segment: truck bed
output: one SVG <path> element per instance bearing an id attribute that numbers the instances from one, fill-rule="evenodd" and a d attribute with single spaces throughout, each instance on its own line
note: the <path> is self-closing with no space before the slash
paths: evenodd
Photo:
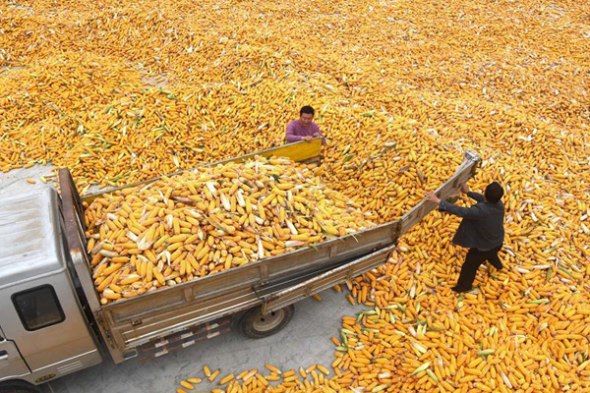
<path id="1" fill-rule="evenodd" d="M 63 211 L 68 241 L 75 267 L 85 295 L 108 347 L 115 362 L 120 362 L 135 352 L 137 348 L 151 342 L 205 323 L 216 321 L 259 305 L 267 312 L 279 309 L 345 280 L 356 276 L 386 262 L 398 239 L 433 209 L 435 205 L 424 200 L 400 219 L 357 233 L 296 250 L 289 253 L 265 259 L 177 285 L 101 306 L 98 301 L 85 248 L 86 242 L 82 225 L 83 209 L 69 172 L 65 171 L 60 177 Z M 454 194 L 462 182 L 472 176 L 480 159 L 474 153 L 466 153 L 464 161 L 453 177 L 436 191 L 439 196 L 446 198 Z M 302 142 L 264 151 L 265 155 L 283 155 L 299 160 L 318 159 L 320 143 L 312 150 L 313 145 Z M 242 160 L 253 156 L 249 155 L 235 158 L 231 160 Z"/>

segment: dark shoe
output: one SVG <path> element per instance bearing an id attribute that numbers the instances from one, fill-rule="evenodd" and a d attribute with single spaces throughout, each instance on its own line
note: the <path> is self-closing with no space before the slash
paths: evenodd
<path id="1" fill-rule="evenodd" d="M 471 287 L 467 288 L 458 286 L 455 286 L 451 288 L 454 292 L 459 293 L 463 293 L 468 292 L 474 289 Z"/>

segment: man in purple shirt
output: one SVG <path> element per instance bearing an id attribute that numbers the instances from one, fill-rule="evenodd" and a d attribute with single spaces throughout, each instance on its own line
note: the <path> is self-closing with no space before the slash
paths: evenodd
<path id="1" fill-rule="evenodd" d="M 322 137 L 322 143 L 325 144 L 326 140 L 322 134 L 317 124 L 313 122 L 315 111 L 311 106 L 303 106 L 300 111 L 300 118 L 292 121 L 287 125 L 286 134 L 286 139 L 287 143 L 302 141 L 309 141 L 317 137 Z"/>

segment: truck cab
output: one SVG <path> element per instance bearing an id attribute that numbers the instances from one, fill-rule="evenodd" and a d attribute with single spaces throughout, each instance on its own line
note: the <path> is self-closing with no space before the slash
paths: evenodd
<path id="1" fill-rule="evenodd" d="M 38 191 L 4 197 L 0 206 L 0 392 L 36 392 L 35 385 L 100 363 L 102 359 L 97 338 L 93 330 L 91 316 L 85 309 L 69 255 L 64 234 L 64 224 L 57 192 L 49 186 Z"/>

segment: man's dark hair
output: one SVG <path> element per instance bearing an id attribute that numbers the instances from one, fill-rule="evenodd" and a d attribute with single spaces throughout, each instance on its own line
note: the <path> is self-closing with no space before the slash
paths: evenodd
<path id="1" fill-rule="evenodd" d="M 300 111 L 300 116 L 303 114 L 311 114 L 312 116 L 315 115 L 315 111 L 314 108 L 308 105 L 304 106 L 303 106 Z"/>
<path id="2" fill-rule="evenodd" d="M 486 200 L 487 201 L 491 203 L 495 203 L 499 202 L 502 197 L 504 193 L 504 191 L 502 187 L 499 183 L 495 182 L 491 182 L 486 188 L 484 193 Z"/>

